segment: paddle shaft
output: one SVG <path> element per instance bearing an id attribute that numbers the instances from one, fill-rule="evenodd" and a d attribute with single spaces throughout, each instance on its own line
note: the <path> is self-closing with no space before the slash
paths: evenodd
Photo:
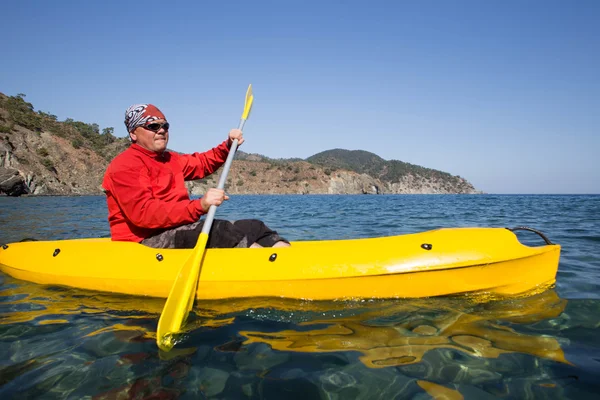
<path id="1" fill-rule="evenodd" d="M 234 139 L 229 152 L 228 156 L 224 165 L 223 170 L 218 183 L 217 189 L 224 189 L 225 183 L 236 151 L 238 146 L 238 140 Z M 211 205 L 208 212 L 201 232 L 208 235 L 212 225 L 217 208 L 215 205 Z M 241 118 L 238 129 L 242 131 L 246 120 Z"/>
<path id="2" fill-rule="evenodd" d="M 177 274 L 166 301 L 157 326 L 157 346 L 164 351 L 169 351 L 175 344 L 174 334 L 181 331 L 189 312 L 193 306 L 200 273 L 201 266 L 209 236 L 208 234 L 211 228 L 217 206 L 211 205 L 196 244 L 191 253 Z M 218 184 L 219 189 L 224 189 L 225 182 L 238 145 L 238 140 L 234 139 L 232 143 L 225 165 Z M 246 95 L 246 100 L 238 130 L 242 130 L 252 108 L 253 98 L 251 85 L 249 85 Z"/>

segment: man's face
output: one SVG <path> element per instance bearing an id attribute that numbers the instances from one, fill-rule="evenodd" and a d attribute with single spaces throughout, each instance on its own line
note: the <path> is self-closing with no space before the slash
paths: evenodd
<path id="1" fill-rule="evenodd" d="M 166 131 L 164 126 L 160 127 L 156 132 L 148 128 L 148 126 L 152 127 L 155 124 L 163 124 L 167 121 L 163 119 L 153 121 L 146 125 L 137 127 L 133 132 L 130 132 L 130 136 L 133 141 L 142 147 L 153 152 L 161 153 L 166 150 L 169 137 L 168 128 Z"/>

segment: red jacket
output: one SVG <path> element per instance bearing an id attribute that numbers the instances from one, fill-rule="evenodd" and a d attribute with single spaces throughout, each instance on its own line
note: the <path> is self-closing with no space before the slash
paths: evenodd
<path id="1" fill-rule="evenodd" d="M 161 154 L 145 149 L 137 144 L 133 144 L 113 160 L 107 168 L 102 185 L 107 196 L 108 216 L 112 240 L 139 242 L 168 228 L 195 222 L 204 214 L 199 200 L 190 200 L 184 181 L 204 178 L 218 169 L 225 161 L 229 152 L 228 139 L 218 146 L 204 153 L 182 154 L 166 151 Z"/>

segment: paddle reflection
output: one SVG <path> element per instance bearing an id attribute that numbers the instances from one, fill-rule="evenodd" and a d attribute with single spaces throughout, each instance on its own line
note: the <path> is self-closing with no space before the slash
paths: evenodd
<path id="1" fill-rule="evenodd" d="M 565 308 L 567 300 L 561 299 L 553 289 L 542 293 L 522 298 L 492 301 L 481 304 L 473 303 L 464 299 L 394 300 L 384 301 L 353 315 L 322 319 L 316 318 L 299 324 L 302 330 L 286 330 L 270 333 L 250 331 L 239 332 L 246 338 L 244 345 L 255 343 L 266 343 L 276 350 L 313 353 L 321 352 L 356 351 L 361 353 L 360 359 L 367 367 L 378 368 L 418 363 L 428 351 L 438 349 L 451 349 L 478 357 L 495 358 L 505 353 L 523 353 L 569 364 L 557 339 L 551 336 L 521 333 L 512 327 L 521 324 L 530 324 L 559 316 Z M 306 329 L 313 325 L 319 325 L 314 329 Z"/>

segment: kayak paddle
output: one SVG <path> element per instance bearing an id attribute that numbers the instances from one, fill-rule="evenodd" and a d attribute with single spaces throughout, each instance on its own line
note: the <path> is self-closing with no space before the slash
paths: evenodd
<path id="1" fill-rule="evenodd" d="M 181 330 L 193 305 L 202 262 L 209 234 L 217 208 L 215 205 L 211 205 L 207 214 L 203 227 L 196 244 L 189 257 L 180 269 L 167 299 L 158 323 L 157 334 L 157 345 L 161 350 L 168 351 L 174 346 L 173 335 Z M 238 145 L 237 138 L 232 144 L 218 183 L 218 189 L 224 189 L 226 179 Z M 238 129 L 242 130 L 252 108 L 253 100 L 252 88 L 250 84 L 246 94 L 245 105 Z"/>

